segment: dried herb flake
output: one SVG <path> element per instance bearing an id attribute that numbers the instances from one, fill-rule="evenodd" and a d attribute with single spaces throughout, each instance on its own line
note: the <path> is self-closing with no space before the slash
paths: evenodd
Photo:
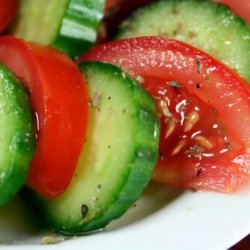
<path id="1" fill-rule="evenodd" d="M 173 87 L 175 89 L 181 89 L 183 87 L 182 84 L 178 83 L 180 82 L 172 81 L 170 81 L 168 82 L 169 86 Z"/>
<path id="2" fill-rule="evenodd" d="M 194 157 L 199 159 L 200 161 L 202 158 L 202 154 L 204 151 L 204 149 L 200 146 L 196 144 L 197 145 L 195 145 L 189 148 L 191 149 L 187 150 L 187 154 Z"/>
<path id="3" fill-rule="evenodd" d="M 227 142 L 226 144 L 225 142 L 225 148 L 229 150 L 231 146 L 231 144 Z"/>
<path id="4" fill-rule="evenodd" d="M 201 74 L 202 66 L 202 62 L 198 59 L 196 60 L 197 66 L 197 71 L 200 75 Z"/>
<path id="5" fill-rule="evenodd" d="M 56 236 L 46 236 L 41 240 L 41 244 L 45 245 L 56 244 L 57 244 L 63 241 L 63 239 L 59 238 Z"/>
<path id="6" fill-rule="evenodd" d="M 89 107 L 94 108 L 99 108 L 101 104 L 101 94 L 98 92 L 94 92 L 92 96 L 90 98 L 89 103 Z"/>

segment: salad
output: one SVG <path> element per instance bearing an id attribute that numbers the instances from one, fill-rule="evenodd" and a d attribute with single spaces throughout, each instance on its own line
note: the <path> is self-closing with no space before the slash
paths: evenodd
<path id="1" fill-rule="evenodd" d="M 0 171 L 0 206 L 4 208 L 16 195 L 25 203 L 33 218 L 41 228 L 53 230 L 63 235 L 80 235 L 92 233 L 104 228 L 112 221 L 122 216 L 139 198 L 152 179 L 169 187 L 195 192 L 200 191 L 224 193 L 228 195 L 247 191 L 250 183 L 250 91 L 250 40 L 249 15 L 250 7 L 245 0 L 236 6 L 234 1 L 223 1 L 215 3 L 208 0 L 114 1 L 40 0 L 34 1 L 22 0 L 18 1 L 0 1 L 0 52 L 0 90 L 2 153 Z M 43 244 L 57 243 L 48 237 Z"/>

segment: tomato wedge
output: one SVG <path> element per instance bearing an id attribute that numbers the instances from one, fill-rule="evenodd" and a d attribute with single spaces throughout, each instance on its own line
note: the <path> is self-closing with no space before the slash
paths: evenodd
<path id="1" fill-rule="evenodd" d="M 106 0 L 105 5 L 104 19 L 103 19 L 99 29 L 98 38 L 98 43 L 102 43 L 109 40 L 114 34 L 117 28 L 122 21 L 126 18 L 134 11 L 139 8 L 149 4 L 158 0 Z"/>
<path id="2" fill-rule="evenodd" d="M 155 99 L 161 121 L 161 134 L 159 160 L 153 178 L 158 181 L 177 187 L 189 188 L 193 190 L 213 190 L 223 192 L 230 192 L 240 189 L 250 181 L 250 91 L 248 85 L 232 71 L 208 55 L 184 43 L 157 37 L 143 37 L 117 41 L 98 46 L 79 59 L 79 61 L 100 61 L 112 63 L 118 65 L 140 83 Z"/>
<path id="3" fill-rule="evenodd" d="M 76 65 L 64 54 L 49 47 L 43 47 L 34 43 L 29 43 L 13 37 L 0 37 L 0 62 L 10 68 L 23 82 L 27 87 L 29 91 L 31 103 L 36 120 L 37 132 L 37 149 L 31 164 L 27 185 L 41 194 L 49 198 L 53 198 L 65 191 L 71 179 L 77 164 L 78 158 L 82 148 L 85 137 L 87 124 L 87 93 L 85 83 Z"/>
<path id="4" fill-rule="evenodd" d="M 19 0 L 0 0 L 0 32 L 2 32 L 7 26 L 14 17 L 17 11 L 19 3 Z"/>

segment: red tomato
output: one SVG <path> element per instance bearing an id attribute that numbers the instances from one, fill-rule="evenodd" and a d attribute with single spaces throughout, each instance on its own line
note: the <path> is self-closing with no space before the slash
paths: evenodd
<path id="1" fill-rule="evenodd" d="M 110 12 L 108 11 L 112 11 L 112 9 L 117 7 L 121 4 L 122 0 L 107 0 L 105 6 L 105 11 Z"/>
<path id="2" fill-rule="evenodd" d="M 224 4 L 231 8 L 233 12 L 240 16 L 250 25 L 250 1 L 248 0 L 218 0 L 216 1 Z"/>
<path id="3" fill-rule="evenodd" d="M 98 46 L 79 59 L 79 61 L 90 60 L 107 62 L 116 64 L 140 82 L 145 89 L 153 96 L 157 105 L 161 124 L 160 155 L 158 163 L 154 173 L 154 179 L 173 186 L 195 189 L 215 190 L 225 192 L 230 192 L 239 188 L 250 181 L 250 92 L 248 86 L 235 73 L 204 53 L 190 46 L 180 42 L 157 37 L 145 37 L 117 41 Z"/>
<path id="4" fill-rule="evenodd" d="M 14 17 L 16 13 L 18 8 L 19 0 L 0 0 L 0 32 L 2 32 L 7 26 Z"/>
<path id="5" fill-rule="evenodd" d="M 43 47 L 34 43 L 28 43 L 13 37 L 0 37 L 0 62 L 4 64 L 8 67 L 21 79 L 28 88 L 31 102 L 37 123 L 37 148 L 36 153 L 32 162 L 27 185 L 41 194 L 49 198 L 53 198 L 65 191 L 70 181 L 76 167 L 79 155 L 81 151 L 85 137 L 87 122 L 87 95 L 85 83 L 76 65 L 65 55 L 49 47 Z"/>
<path id="6" fill-rule="evenodd" d="M 115 10 L 120 10 L 120 14 L 126 12 L 130 12 L 138 8 L 146 5 L 157 0 L 107 0 L 105 6 L 105 10 L 107 15 L 111 14 L 109 13 L 114 13 Z"/>
<path id="7" fill-rule="evenodd" d="M 125 19 L 135 10 L 146 5 L 151 3 L 152 2 L 159 1 L 157 0 L 107 0 L 105 6 L 104 18 L 100 26 L 99 32 L 98 35 L 98 43 L 102 43 L 106 41 L 112 37 L 120 23 Z"/>

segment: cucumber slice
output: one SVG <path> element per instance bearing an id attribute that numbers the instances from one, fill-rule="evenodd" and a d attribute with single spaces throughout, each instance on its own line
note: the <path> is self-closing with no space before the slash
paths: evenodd
<path id="1" fill-rule="evenodd" d="M 122 24 L 118 32 L 117 39 L 150 35 L 157 36 L 164 36 L 182 41 L 190 44 L 208 53 L 224 63 L 239 73 L 246 80 L 250 83 L 250 29 L 244 21 L 235 15 L 225 6 L 207 1 L 201 0 L 163 0 L 163 1 L 147 6 L 137 11 L 127 20 Z"/>
<path id="2" fill-rule="evenodd" d="M 63 51 L 73 58 L 79 56 L 89 49 L 96 41 L 98 28 L 103 15 L 104 0 L 37 0 L 21 0 L 21 4 L 19 13 L 10 33 L 13 35 L 30 41 L 38 42 L 44 45 L 51 45 Z"/>
<path id="3" fill-rule="evenodd" d="M 0 199 L 0 207 L 7 203 L 24 184 L 28 175 L 29 165 L 35 150 L 35 140 L 33 128 L 33 120 L 26 92 L 23 86 L 18 79 L 14 76 L 12 72 L 4 66 L 0 64 L 0 133 Z"/>
<path id="4" fill-rule="evenodd" d="M 154 102 L 151 96 L 137 85 L 116 66 L 97 62 L 86 62 L 79 65 L 87 80 L 90 99 L 89 112 L 89 123 L 86 143 L 82 152 L 75 175 L 68 189 L 62 196 L 50 201 L 31 193 L 30 200 L 34 205 L 35 211 L 43 221 L 65 234 L 78 234 L 95 230 L 105 227 L 110 221 L 119 217 L 136 201 L 150 180 L 152 172 L 158 158 L 159 123 L 156 112 Z"/>

